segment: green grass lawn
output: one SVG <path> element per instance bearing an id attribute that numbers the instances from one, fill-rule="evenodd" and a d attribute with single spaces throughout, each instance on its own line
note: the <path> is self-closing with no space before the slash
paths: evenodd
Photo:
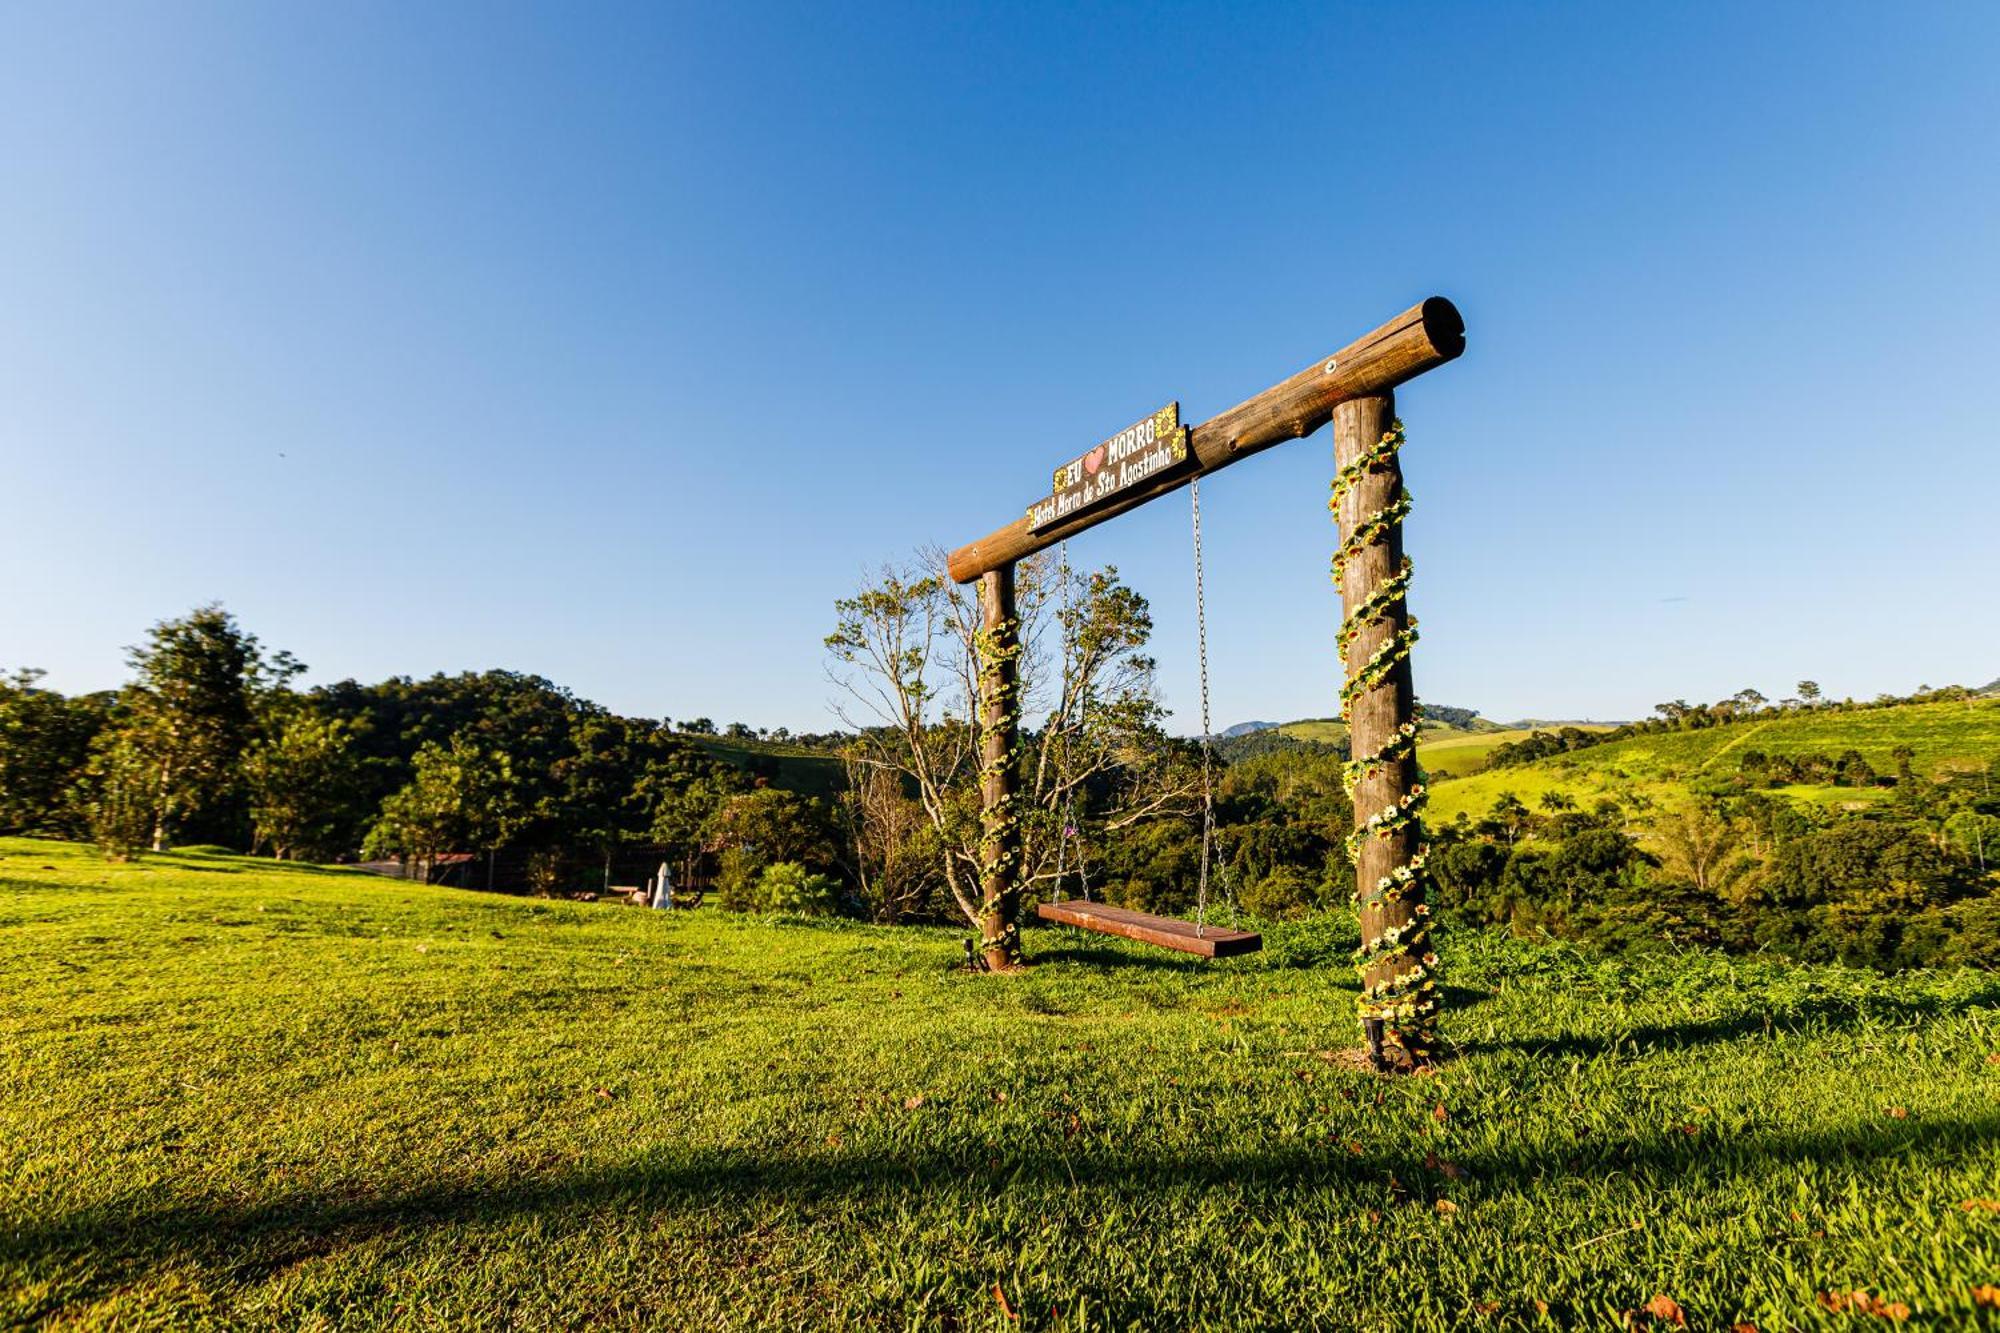
<path id="1" fill-rule="evenodd" d="M 1852 1328 L 1874 1321 L 1823 1309 L 1818 1293 L 1862 1290 L 1913 1310 L 1911 1327 L 1969 1327 L 1975 1284 L 1999 1281 L 2000 1157 L 2000 978 L 1965 971 L 1899 978 L 1687 954 L 1644 963 L 1597 962 L 1564 949 L 1464 935 L 1448 938 L 1450 1060 L 1432 1078 L 1380 1080 L 1330 1057 L 1358 1042 L 1343 921 L 1274 927 L 1265 954 L 1207 965 L 1097 937 L 1031 931 L 1035 968 L 1012 978 L 963 974 L 957 932 L 747 919 L 495 897 L 221 856 L 169 855 L 115 867 L 67 844 L 0 839 L 0 1322 L 125 1326 L 418 1327 L 1433 1328 L 1624 1327 L 1621 1313 L 1670 1295 L 1696 1328 Z"/>
<path id="2" fill-rule="evenodd" d="M 1894 750 L 1906 744 L 1915 751 L 1914 768 L 1928 778 L 1947 765 L 1984 765 L 2000 753 L 2000 699 L 1978 699 L 1841 712 L 1821 711 L 1787 713 L 1716 728 L 1642 735 L 1518 766 L 1456 777 L 1433 788 L 1429 818 L 1446 822 L 1461 811 L 1476 818 L 1505 790 L 1532 804 L 1543 792 L 1560 791 L 1587 806 L 1603 796 L 1629 803 L 1634 793 L 1655 800 L 1671 800 L 1699 774 L 1731 772 L 1749 749 L 1776 755 L 1837 754 L 1851 748 L 1859 751 L 1879 773 L 1895 772 Z M 1830 788 L 1789 789 L 1802 798 L 1823 803 L 1869 800 L 1873 793 Z M 1419 755 L 1430 768 L 1428 749 Z"/>

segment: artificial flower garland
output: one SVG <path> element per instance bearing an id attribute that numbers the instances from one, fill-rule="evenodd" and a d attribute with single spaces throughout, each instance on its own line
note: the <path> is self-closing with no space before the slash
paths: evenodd
<path id="1" fill-rule="evenodd" d="M 1018 659 L 1022 652 L 1015 621 L 992 630 L 983 627 L 975 632 L 975 649 L 979 666 L 982 702 L 990 702 L 994 715 L 981 719 L 984 728 L 1018 736 L 1019 679 L 1006 689 L 999 686 L 1004 668 Z M 1011 797 L 997 808 L 986 811 L 981 834 L 982 885 L 1003 874 L 1013 887 L 1009 895 L 1018 899 L 1019 887 L 1015 874 L 1020 858 L 1017 801 Z M 1005 898 L 982 904 L 980 915 L 980 957 L 998 950 L 1011 964 L 1019 959 L 1021 951 L 1020 928 Z M 1010 771 L 1016 758 L 1013 748 L 992 763 L 987 762 L 981 745 L 980 787 Z M 995 933 L 995 928 L 1003 919 L 1007 923 Z"/>

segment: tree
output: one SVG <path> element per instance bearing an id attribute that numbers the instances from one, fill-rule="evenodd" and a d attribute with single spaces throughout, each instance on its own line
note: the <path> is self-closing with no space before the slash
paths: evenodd
<path id="1" fill-rule="evenodd" d="M 95 737 L 84 779 L 86 809 L 91 836 L 102 854 L 113 861 L 130 860 L 151 843 L 157 828 L 160 805 L 158 786 L 160 769 L 155 758 L 141 750 L 134 731 L 125 727 L 108 727 Z"/>
<path id="2" fill-rule="evenodd" d="M 0 678 L 0 833 L 44 832 L 73 836 L 83 831 L 88 819 L 76 809 L 72 790 L 90 761 L 92 744 L 109 711 L 109 698 L 101 695 L 70 699 L 39 685 L 43 672 L 25 668 Z"/>
<path id="3" fill-rule="evenodd" d="M 1198 788 L 1199 770 L 1163 733 L 1152 658 L 1144 652 L 1153 626 L 1146 600 L 1120 582 L 1114 569 L 1074 574 L 1045 555 L 1017 566 L 1022 716 L 1040 721 L 1021 729 L 1015 754 L 1021 889 L 1054 878 L 1066 826 L 1093 815 L 1104 829 L 1122 829 L 1155 814 L 1187 813 Z M 856 734 L 850 761 L 894 775 L 912 794 L 936 836 L 939 877 L 965 920 L 979 928 L 989 907 L 981 901 L 977 764 L 981 617 L 974 595 L 944 574 L 943 552 L 927 552 L 912 567 L 887 567 L 867 589 L 836 602 L 836 627 L 827 639 L 832 677 L 848 697 L 838 715 Z M 997 947 L 1017 954 L 1017 936 Z M 1011 903 L 996 913 L 1011 922 Z"/>
<path id="4" fill-rule="evenodd" d="M 723 905 L 733 910 L 758 910 L 762 902 L 760 886 L 764 871 L 775 863 L 792 862 L 814 871 L 835 864 L 835 831 L 820 804 L 795 793 L 769 787 L 731 796 L 716 809 L 703 828 L 704 843 L 722 852 L 718 885 Z"/>
<path id="5" fill-rule="evenodd" d="M 1757 865 L 1742 849 L 1744 829 L 1712 803 L 1692 802 L 1679 808 L 1658 822 L 1653 831 L 1662 851 L 1664 869 L 1704 894 L 1720 898 L 1735 898 Z"/>
<path id="6" fill-rule="evenodd" d="M 1940 831 L 1940 844 L 1943 850 L 1969 864 L 1976 863 L 1982 875 L 1986 872 L 1990 857 L 2000 861 L 2000 817 L 1983 814 L 1967 807 L 1958 811 L 1945 820 Z"/>
<path id="7" fill-rule="evenodd" d="M 1798 697 L 1809 707 L 1817 707 L 1822 697 L 1822 688 L 1817 682 L 1808 679 L 1799 681 L 1796 686 Z"/>
<path id="8" fill-rule="evenodd" d="M 720 849 L 710 844 L 705 834 L 721 805 L 741 788 L 742 782 L 733 769 L 720 768 L 689 780 L 665 784 L 650 798 L 651 822 L 649 833 L 654 842 L 662 846 L 675 871 L 675 883 L 685 885 L 692 882 L 704 854 Z"/>
<path id="9" fill-rule="evenodd" d="M 150 629 L 146 643 L 130 649 L 128 659 L 138 678 L 121 693 L 123 745 L 153 766 L 153 781 L 132 791 L 150 790 L 153 807 L 151 845 L 157 851 L 198 816 L 210 815 L 210 828 L 226 827 L 232 804 L 241 796 L 240 767 L 242 757 L 255 735 L 257 703 L 262 692 L 277 688 L 303 668 L 282 652 L 267 662 L 256 637 L 241 629 L 220 605 L 210 604 L 179 620 L 162 621 Z"/>
<path id="10" fill-rule="evenodd" d="M 810 869 L 823 868 L 836 862 L 834 831 L 821 804 L 803 795 L 777 788 L 766 787 L 728 797 L 709 819 L 709 841 L 715 846 L 733 846 L 756 852 L 766 865 L 781 861 L 800 862 Z"/>
<path id="11" fill-rule="evenodd" d="M 858 749 L 849 746 L 841 752 L 846 779 L 839 806 L 851 854 L 851 868 L 860 900 L 876 923 L 892 924 L 925 911 L 937 879 L 938 844 L 921 805 L 904 793 L 901 773 L 869 764 Z"/>
<path id="12" fill-rule="evenodd" d="M 578 715 L 569 728 L 570 754 L 554 763 L 554 773 L 561 783 L 556 815 L 561 834 L 587 842 L 601 857 L 602 887 L 608 890 L 616 848 L 642 838 L 648 830 L 648 812 L 636 791 L 648 746 L 656 731 L 649 723 L 598 713 Z"/>
<path id="13" fill-rule="evenodd" d="M 1531 817 L 1528 807 L 1511 791 L 1503 791 L 1494 799 L 1486 819 L 1504 831 L 1509 847 L 1514 845 L 1520 833 Z"/>
<path id="14" fill-rule="evenodd" d="M 442 853 L 457 846 L 482 849 L 488 853 L 488 888 L 492 887 L 494 854 L 520 826 L 524 813 L 515 793 L 512 763 L 505 752 L 484 750 L 465 735 L 458 735 L 448 747 L 429 742 L 415 755 L 413 780 L 386 801 L 365 845 L 371 855 L 397 855 L 428 868 Z"/>
<path id="15" fill-rule="evenodd" d="M 1575 799 L 1560 791 L 1552 789 L 1542 793 L 1537 802 L 1544 811 L 1553 816 L 1576 811 L 1578 807 Z"/>
<path id="16" fill-rule="evenodd" d="M 296 708 L 267 737 L 253 744 L 243 760 L 243 777 L 248 793 L 256 847 L 269 847 L 275 859 L 326 859 L 352 848 L 341 840 L 357 790 L 358 766 L 352 748 L 349 723 Z"/>

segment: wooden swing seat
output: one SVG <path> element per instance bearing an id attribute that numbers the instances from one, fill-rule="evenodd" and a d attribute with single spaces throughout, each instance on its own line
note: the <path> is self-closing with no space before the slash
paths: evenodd
<path id="1" fill-rule="evenodd" d="M 1088 901 L 1068 900 L 1040 903 L 1037 910 L 1040 919 L 1091 931 L 1123 937 L 1147 944 L 1209 958 L 1227 957 L 1261 950 L 1261 934 L 1212 926 L 1201 929 L 1191 922 Z"/>

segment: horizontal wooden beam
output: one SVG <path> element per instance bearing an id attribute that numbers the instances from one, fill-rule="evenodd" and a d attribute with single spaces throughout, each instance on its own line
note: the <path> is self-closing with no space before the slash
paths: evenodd
<path id="1" fill-rule="evenodd" d="M 956 549 L 949 558 L 950 576 L 959 583 L 968 583 L 1187 483 L 1273 445 L 1308 435 L 1329 421 L 1335 405 L 1347 400 L 1379 395 L 1464 352 L 1464 321 L 1451 301 L 1435 296 L 1415 306 L 1332 355 L 1192 429 L 1190 445 L 1198 464 L 1126 491 L 1097 507 L 1039 532 L 1031 531 L 1026 514 L 982 539 Z"/>

